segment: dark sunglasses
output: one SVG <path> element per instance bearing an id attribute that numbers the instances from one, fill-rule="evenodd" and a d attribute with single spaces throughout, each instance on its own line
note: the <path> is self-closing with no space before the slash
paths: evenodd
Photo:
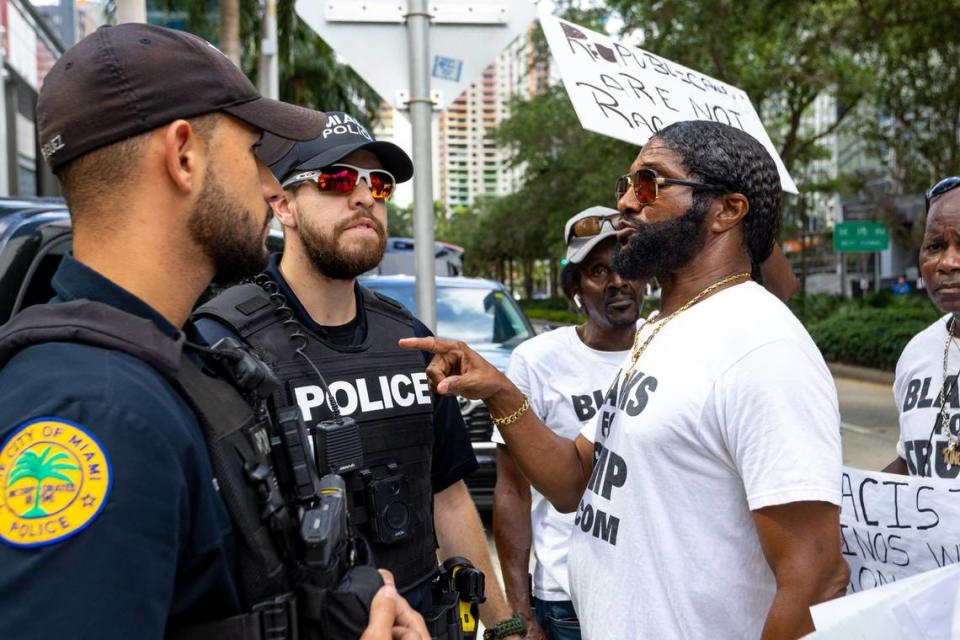
<path id="1" fill-rule="evenodd" d="M 943 179 L 939 181 L 928 190 L 925 195 L 925 208 L 928 213 L 933 200 L 954 189 L 960 186 L 960 177 L 952 176 Z"/>
<path id="2" fill-rule="evenodd" d="M 588 216 L 577 221 L 571 226 L 567 240 L 568 244 L 572 238 L 586 238 L 595 236 L 601 233 L 604 223 L 608 223 L 615 230 L 619 230 L 627 226 L 622 214 L 617 213 L 615 214 Z"/>
<path id="3" fill-rule="evenodd" d="M 631 174 L 627 174 L 618 178 L 616 184 L 616 201 L 619 202 L 631 186 L 640 206 L 652 204 L 658 198 L 660 186 L 677 185 L 710 190 L 727 191 L 724 187 L 697 182 L 661 177 L 654 169 L 641 169 Z"/>
<path id="4" fill-rule="evenodd" d="M 367 184 L 372 196 L 376 199 L 386 199 L 392 196 L 396 186 L 396 180 L 390 172 L 380 169 L 366 169 L 346 164 L 336 164 L 317 170 L 305 172 L 291 177 L 281 185 L 285 189 L 303 182 L 314 182 L 320 191 L 328 193 L 351 194 L 362 178 Z"/>

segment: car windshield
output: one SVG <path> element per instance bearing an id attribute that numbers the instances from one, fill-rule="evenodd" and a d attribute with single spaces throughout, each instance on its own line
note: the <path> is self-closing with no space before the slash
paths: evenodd
<path id="1" fill-rule="evenodd" d="M 498 289 L 450 286 L 437 286 L 437 336 L 460 340 L 469 344 L 487 344 L 491 343 L 515 345 L 532 336 L 520 310 L 507 293 Z M 363 281 L 363 285 L 376 290 L 400 302 L 414 314 L 416 307 L 413 285 Z"/>

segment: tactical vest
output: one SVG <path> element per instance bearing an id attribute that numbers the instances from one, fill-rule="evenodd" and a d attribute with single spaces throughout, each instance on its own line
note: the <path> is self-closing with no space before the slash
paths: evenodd
<path id="1" fill-rule="evenodd" d="M 245 613 L 183 629 L 167 629 L 167 638 L 178 640 L 274 640 L 356 638 L 363 632 L 369 612 L 369 603 L 381 583 L 372 567 L 359 567 L 348 576 L 352 579 L 350 593 L 314 586 L 296 564 L 297 549 L 284 543 L 298 525 L 292 519 L 276 482 L 264 422 L 256 416 L 248 403 L 232 385 L 202 369 L 184 353 L 184 336 L 174 339 L 164 334 L 149 320 L 88 299 L 27 308 L 0 329 L 0 368 L 21 350 L 32 345 L 49 342 L 75 342 L 120 351 L 140 359 L 162 374 L 193 409 L 203 430 L 221 494 L 232 520 L 237 544 L 237 586 Z"/>
<path id="2" fill-rule="evenodd" d="M 363 447 L 364 469 L 346 475 L 350 490 L 351 524 L 367 535 L 376 565 L 393 572 L 399 592 L 405 592 L 437 574 L 436 543 L 433 524 L 431 470 L 433 442 L 433 402 L 421 353 L 398 348 L 398 339 L 414 336 L 412 317 L 399 303 L 361 287 L 361 297 L 367 319 L 366 336 L 361 345 L 345 347 L 331 344 L 295 321 L 283 295 L 271 294 L 256 284 L 245 284 L 230 288 L 196 311 L 195 318 L 212 318 L 224 324 L 249 343 L 271 367 L 283 385 L 273 398 L 278 408 L 298 405 L 308 428 L 332 416 L 323 388 L 308 360 L 320 371 L 342 415 L 351 417 L 358 422 Z M 408 481 L 411 525 L 407 538 L 386 545 L 370 539 L 371 504 L 368 490 L 369 481 L 391 474 L 393 469 L 401 471 Z M 300 346 L 307 358 L 296 354 Z"/>

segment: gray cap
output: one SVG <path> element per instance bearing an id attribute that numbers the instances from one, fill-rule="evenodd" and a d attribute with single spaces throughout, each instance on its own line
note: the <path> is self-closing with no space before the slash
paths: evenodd
<path id="1" fill-rule="evenodd" d="M 574 215 L 565 223 L 564 236 L 567 246 L 566 259 L 568 263 L 581 263 L 593 249 L 596 245 L 609 238 L 616 237 L 616 233 L 610 220 L 603 221 L 600 231 L 597 235 L 586 237 L 574 238 L 570 237 L 572 227 L 579 220 L 593 216 L 610 216 L 618 214 L 617 210 L 601 206 L 594 206 Z"/>

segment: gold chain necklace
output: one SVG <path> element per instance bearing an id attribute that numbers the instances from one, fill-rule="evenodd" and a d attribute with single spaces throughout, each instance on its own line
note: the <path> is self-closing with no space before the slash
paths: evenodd
<path id="1" fill-rule="evenodd" d="M 624 384 L 628 381 L 634 370 L 640 357 L 654 338 L 666 324 L 675 317 L 700 301 L 705 297 L 719 288 L 738 279 L 751 277 L 749 272 L 739 272 L 725 277 L 702 290 L 677 310 L 658 322 L 650 335 L 640 344 L 640 337 L 641 331 L 647 324 L 649 320 L 645 320 L 637 330 L 631 352 L 631 363 L 624 375 Z"/>
<path id="2" fill-rule="evenodd" d="M 949 424 L 946 407 L 946 391 L 948 371 L 948 363 L 950 347 L 954 340 L 953 330 L 954 322 L 952 317 L 947 324 L 948 337 L 945 343 L 943 361 L 943 383 L 941 388 L 939 400 L 940 404 L 940 414 L 939 418 L 942 432 L 946 435 L 948 444 L 943 453 L 944 463 L 950 466 L 960 465 L 960 453 L 957 449 L 960 438 L 953 434 Z M 958 380 L 953 380 L 955 386 Z"/>

